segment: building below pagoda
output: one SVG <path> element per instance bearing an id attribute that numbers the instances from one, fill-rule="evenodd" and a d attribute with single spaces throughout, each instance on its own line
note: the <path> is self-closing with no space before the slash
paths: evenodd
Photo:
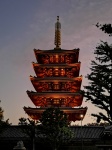
<path id="1" fill-rule="evenodd" d="M 87 107 L 81 107 L 83 100 L 83 92 L 80 90 L 82 81 L 82 76 L 79 76 L 81 62 L 78 61 L 79 53 L 79 49 L 66 50 L 60 48 L 61 42 L 61 25 L 59 21 L 59 17 L 57 17 L 57 21 L 55 25 L 55 43 L 56 47 L 54 49 L 50 50 L 44 50 L 34 49 L 34 52 L 37 62 L 33 62 L 32 65 L 34 69 L 36 76 L 30 76 L 30 78 L 32 85 L 33 85 L 36 92 L 32 91 L 27 91 L 27 93 L 29 97 L 36 107 L 34 108 L 28 107 L 24 107 L 25 112 L 33 119 L 35 120 L 39 120 L 43 112 L 49 107 L 58 107 L 68 115 L 69 122 L 70 121 L 83 120 L 87 110 Z"/>

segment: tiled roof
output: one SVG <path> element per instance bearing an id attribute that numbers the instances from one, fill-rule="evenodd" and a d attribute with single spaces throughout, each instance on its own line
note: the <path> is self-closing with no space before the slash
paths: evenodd
<path id="1" fill-rule="evenodd" d="M 75 139 L 77 139 L 75 140 L 83 138 L 83 140 L 96 140 L 100 138 L 100 134 L 104 131 L 105 128 L 102 126 L 81 126 L 83 127 L 79 126 L 75 126 L 70 128 L 74 131 L 75 135 Z"/>
<path id="2" fill-rule="evenodd" d="M 112 125 L 105 127 L 105 130 L 108 131 L 112 132 Z"/>
<path id="3" fill-rule="evenodd" d="M 112 139 L 112 125 L 105 127 L 105 129 L 103 133 L 101 135 L 102 138 L 107 139 Z"/>
<path id="4" fill-rule="evenodd" d="M 20 126 L 10 126 L 5 129 L 4 130 L 0 135 L 0 138 L 17 138 L 28 137 L 25 133 L 24 134 L 20 128 Z"/>
<path id="5" fill-rule="evenodd" d="M 96 140 L 100 138 L 101 133 L 103 133 L 105 129 L 104 127 L 100 126 L 81 126 L 83 127 L 79 126 L 72 126 L 71 128 L 73 132 L 74 130 L 75 135 L 75 139 L 73 140 L 81 140 L 79 139 L 83 138 L 83 140 Z M 11 126 L 7 128 L 0 134 L 0 138 L 6 138 L 4 139 L 10 138 L 10 139 L 14 138 L 12 139 L 17 138 L 24 138 L 28 137 L 25 133 L 24 134 L 20 128 L 20 126 Z"/>

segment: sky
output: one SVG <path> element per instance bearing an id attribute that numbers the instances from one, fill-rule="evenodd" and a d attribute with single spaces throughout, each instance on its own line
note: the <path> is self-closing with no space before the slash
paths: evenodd
<path id="1" fill-rule="evenodd" d="M 54 49 L 54 39 L 55 29 L 54 25 L 58 16 L 60 16 L 61 28 L 61 48 L 69 50 L 69 49 L 80 48 L 79 61 L 81 61 L 80 75 L 83 75 L 82 87 L 81 88 L 82 90 L 84 85 L 88 85 L 88 81 L 85 77 L 90 71 L 91 64 L 91 60 L 94 60 L 94 52 L 95 48 L 101 40 L 111 42 L 111 38 L 96 27 L 95 25 L 97 22 L 104 23 L 111 23 L 112 19 L 112 0 L 49 0 L 0 0 L 0 95 L 1 105 L 4 110 L 4 118 L 5 120 L 9 118 L 9 122 L 14 125 L 18 124 L 19 118 L 24 117 L 29 117 L 24 113 L 23 107 L 26 106 L 35 107 L 28 96 L 26 92 L 28 90 L 34 90 L 33 86 L 30 81 L 29 77 L 30 75 L 35 76 L 35 74 L 31 62 L 36 62 L 33 50 L 34 48 L 43 50 Z M 87 106 L 88 110 L 86 115 L 83 121 L 83 125 L 84 124 L 96 121 L 90 114 L 101 111 L 90 102 L 86 102 L 86 100 L 84 97 L 82 106 Z M 75 124 L 80 124 L 80 122 L 76 122 Z"/>

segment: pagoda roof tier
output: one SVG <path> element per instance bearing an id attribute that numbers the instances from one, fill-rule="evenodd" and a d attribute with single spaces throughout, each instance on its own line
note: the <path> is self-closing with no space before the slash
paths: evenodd
<path id="1" fill-rule="evenodd" d="M 58 77 L 65 76 L 71 78 L 79 76 L 80 66 L 81 63 L 79 62 L 80 63 L 68 64 L 46 64 L 48 65 L 44 64 L 33 63 L 34 70 L 37 76 L 38 77 L 42 78 L 46 77 L 50 77 L 54 76 Z"/>
<path id="2" fill-rule="evenodd" d="M 31 92 L 27 91 L 27 93 L 30 98 L 34 104 L 36 106 L 45 107 L 49 106 L 68 107 L 68 106 L 70 107 L 81 106 L 83 99 L 83 93 L 81 92 L 77 93 L 73 92 L 75 93 L 67 92 L 43 92 L 39 93 L 35 92 Z"/>
<path id="3" fill-rule="evenodd" d="M 48 77 L 42 78 L 34 77 L 30 76 L 30 79 L 34 87 L 37 92 L 49 91 L 53 90 L 51 91 L 63 91 L 78 92 L 80 89 L 82 80 L 82 76 L 73 78 L 63 77 Z"/>
<path id="4" fill-rule="evenodd" d="M 59 48 L 59 49 L 43 50 L 38 49 L 34 49 L 34 53 L 37 54 L 53 54 L 51 53 L 57 54 L 61 53 L 64 54 L 64 53 L 68 54 L 73 53 L 78 53 L 79 52 L 79 48 L 77 49 L 67 50 Z"/>
<path id="5" fill-rule="evenodd" d="M 46 50 L 38 50 L 34 49 L 35 56 L 38 63 L 43 64 L 58 63 L 68 63 L 66 64 L 74 63 L 78 62 L 79 53 L 79 49 L 69 50 L 60 49 Z"/>
<path id="6" fill-rule="evenodd" d="M 56 64 L 41 64 L 33 62 L 32 63 L 33 67 L 40 67 L 44 68 L 42 67 L 53 68 L 69 68 L 76 67 L 80 67 L 81 62 L 74 63 L 68 64 L 64 63 Z"/>
<path id="7" fill-rule="evenodd" d="M 80 121 L 84 119 L 82 118 L 84 118 L 87 111 L 87 107 L 82 108 L 84 107 L 78 108 L 64 107 L 59 107 L 61 111 L 62 111 L 68 115 L 68 120 L 71 121 Z M 34 120 L 39 120 L 40 119 L 42 114 L 48 107 L 38 108 L 24 107 L 24 110 L 29 116 L 30 117 Z"/>

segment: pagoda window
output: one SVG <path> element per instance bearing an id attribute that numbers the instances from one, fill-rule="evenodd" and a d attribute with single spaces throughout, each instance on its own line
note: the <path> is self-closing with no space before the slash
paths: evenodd
<path id="1" fill-rule="evenodd" d="M 61 90 L 63 90 L 64 92 L 65 88 L 65 83 L 63 82 L 61 82 Z"/>
<path id="2" fill-rule="evenodd" d="M 58 56 L 57 54 L 53 56 L 53 62 L 55 63 L 59 63 L 59 54 Z"/>
<path id="3" fill-rule="evenodd" d="M 50 63 L 53 63 L 53 55 L 50 55 Z"/>
<path id="4" fill-rule="evenodd" d="M 60 103 L 59 99 L 54 99 L 53 103 L 56 104 L 60 104 Z"/>
<path id="5" fill-rule="evenodd" d="M 65 99 L 63 98 L 61 99 L 60 100 L 60 104 L 63 105 L 64 105 L 65 101 Z"/>
<path id="6" fill-rule="evenodd" d="M 62 68 L 61 71 L 61 76 L 65 76 L 65 69 Z"/>
<path id="7" fill-rule="evenodd" d="M 60 63 L 64 63 L 64 55 L 60 55 Z"/>
<path id="8" fill-rule="evenodd" d="M 65 73 L 67 77 L 70 77 L 70 73 L 71 71 L 69 70 L 72 70 L 67 68 Z"/>
<path id="9" fill-rule="evenodd" d="M 51 76 L 49 77 L 53 76 L 53 72 L 51 67 L 49 70 L 48 68 L 47 75 L 47 76 Z"/>
<path id="10" fill-rule="evenodd" d="M 56 60 L 55 62 L 58 63 L 59 61 L 59 56 L 57 55 L 55 56 Z"/>
<path id="11" fill-rule="evenodd" d="M 48 83 L 48 89 L 51 90 L 52 90 L 52 84 L 50 83 Z"/>
<path id="12" fill-rule="evenodd" d="M 54 83 L 53 85 L 53 89 L 56 90 L 60 90 L 60 84 L 58 83 Z"/>
<path id="13" fill-rule="evenodd" d="M 65 55 L 65 63 L 69 64 L 70 62 L 70 56 L 69 55 Z"/>
<path id="14" fill-rule="evenodd" d="M 55 76 L 59 76 L 59 69 L 57 68 L 55 68 L 53 72 L 54 77 Z"/>

